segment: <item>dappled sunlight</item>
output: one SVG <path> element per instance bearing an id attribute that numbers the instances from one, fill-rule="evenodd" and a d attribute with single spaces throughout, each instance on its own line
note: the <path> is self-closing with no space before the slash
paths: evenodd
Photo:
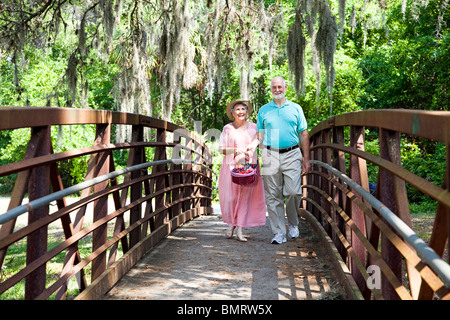
<path id="1" fill-rule="evenodd" d="M 331 283 L 335 283 L 331 264 L 324 253 L 317 244 L 317 239 L 311 241 L 311 230 L 306 222 L 302 221 L 300 239 L 290 240 L 282 245 L 274 245 L 270 243 L 271 235 L 270 227 L 266 226 L 243 229 L 248 242 L 244 243 L 224 237 L 227 226 L 221 220 L 219 215 L 208 215 L 189 221 L 154 248 L 110 290 L 104 299 L 184 299 L 201 299 L 215 300 L 220 299 L 305 300 L 318 299 L 334 287 Z M 301 239 L 306 236 L 306 240 Z"/>

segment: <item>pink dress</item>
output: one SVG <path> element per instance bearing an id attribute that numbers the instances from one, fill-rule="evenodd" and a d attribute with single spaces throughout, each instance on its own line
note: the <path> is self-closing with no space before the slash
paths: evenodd
<path id="1" fill-rule="evenodd" d="M 219 178 L 219 198 L 223 221 L 231 226 L 250 227 L 265 225 L 266 221 L 266 207 L 264 191 L 260 168 L 258 163 L 258 174 L 255 181 L 249 185 L 239 185 L 232 182 L 230 172 L 234 157 L 232 153 L 223 157 Z M 246 148 L 254 138 L 257 131 L 256 124 L 249 123 L 245 134 L 237 130 L 231 123 L 224 126 L 220 139 L 219 146 L 223 147 Z M 255 152 L 253 162 L 254 164 L 258 158 Z"/>

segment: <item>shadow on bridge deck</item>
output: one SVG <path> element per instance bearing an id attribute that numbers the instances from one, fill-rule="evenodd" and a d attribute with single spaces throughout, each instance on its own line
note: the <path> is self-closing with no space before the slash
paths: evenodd
<path id="1" fill-rule="evenodd" d="M 233 239 L 228 239 L 224 236 L 227 226 L 221 221 L 220 210 L 216 205 L 214 214 L 200 217 L 187 223 L 167 237 L 148 253 L 104 296 L 105 300 L 151 299 L 216 300 L 243 299 L 272 300 L 297 299 L 302 300 L 325 299 L 345 299 L 343 291 L 339 286 L 331 263 L 319 240 L 307 222 L 302 219 L 300 223 L 300 238 L 280 245 L 269 244 L 272 234 L 268 224 L 265 226 L 245 229 L 244 234 L 248 240 L 246 244 Z"/>

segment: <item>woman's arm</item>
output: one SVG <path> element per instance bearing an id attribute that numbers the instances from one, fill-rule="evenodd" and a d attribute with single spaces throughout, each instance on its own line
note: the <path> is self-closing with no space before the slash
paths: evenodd
<path id="1" fill-rule="evenodd" d="M 236 149 L 231 147 L 219 147 L 219 150 L 221 154 L 227 155 L 231 154 L 235 154 Z"/>

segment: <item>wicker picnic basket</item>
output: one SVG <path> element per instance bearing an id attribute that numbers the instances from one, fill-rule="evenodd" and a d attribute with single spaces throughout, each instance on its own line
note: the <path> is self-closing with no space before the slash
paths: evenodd
<path id="1" fill-rule="evenodd" d="M 238 167 L 232 167 L 232 169 L 230 173 L 231 174 L 232 182 L 237 184 L 240 185 L 245 185 L 252 184 L 256 179 L 256 177 L 258 173 L 258 164 L 247 164 L 249 163 L 245 164 L 245 167 L 250 167 L 254 170 L 248 173 L 240 173 Z"/>

